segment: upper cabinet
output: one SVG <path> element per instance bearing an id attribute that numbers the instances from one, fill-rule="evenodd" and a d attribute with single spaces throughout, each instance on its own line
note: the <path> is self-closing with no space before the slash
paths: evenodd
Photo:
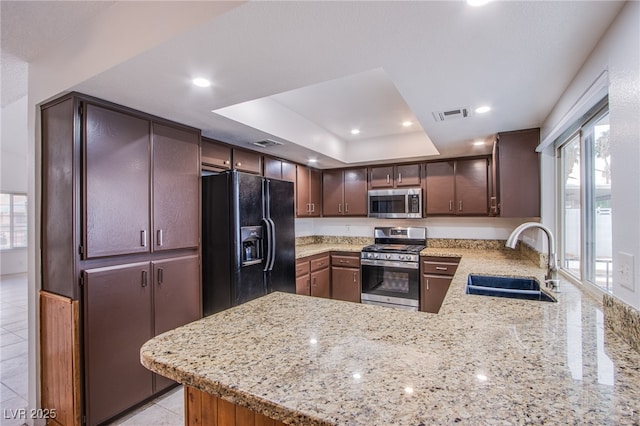
<path id="1" fill-rule="evenodd" d="M 192 129 L 161 124 L 113 109 L 86 102 L 83 107 L 84 129 L 84 149 L 85 153 L 83 191 L 85 197 L 83 237 L 84 258 L 151 252 L 170 249 L 198 247 L 199 237 L 199 179 L 200 171 L 199 150 L 200 134 Z"/>
<path id="2" fill-rule="evenodd" d="M 296 217 L 320 217 L 322 210 L 322 172 L 318 170 L 312 169 L 301 165 L 297 165 L 296 186 Z"/>
<path id="3" fill-rule="evenodd" d="M 471 159 L 460 159 L 447 161 L 427 163 L 425 167 L 426 192 L 425 203 L 426 215 L 488 215 L 489 211 L 488 206 L 488 158 L 473 158 Z"/>
<path id="4" fill-rule="evenodd" d="M 233 148 L 233 168 L 239 171 L 261 175 L 262 173 L 262 156 L 260 153 L 236 148 Z"/>
<path id="5" fill-rule="evenodd" d="M 540 172 L 539 155 L 535 150 L 539 143 L 540 133 L 539 128 L 499 133 L 494 143 L 492 167 L 491 214 L 503 217 L 540 217 Z"/>
<path id="6" fill-rule="evenodd" d="M 403 164 L 399 165 L 374 167 L 370 167 L 370 188 L 375 189 L 386 188 L 420 186 L 421 182 L 421 164 Z"/>
<path id="7" fill-rule="evenodd" d="M 264 169 L 263 171 L 263 175 L 268 178 L 283 180 L 287 181 L 296 182 L 296 165 L 292 163 L 278 159 L 273 158 L 264 156 L 263 165 Z"/>
<path id="8" fill-rule="evenodd" d="M 323 210 L 323 216 L 367 216 L 367 168 L 359 168 L 357 169 L 335 170 L 325 170 L 323 173 L 323 182 L 322 189 L 323 197 L 322 202 Z"/>
<path id="9" fill-rule="evenodd" d="M 205 138 L 203 136 L 201 143 L 201 162 L 204 169 L 215 171 L 222 171 L 231 169 L 231 162 L 232 150 L 230 146 L 214 140 Z"/>

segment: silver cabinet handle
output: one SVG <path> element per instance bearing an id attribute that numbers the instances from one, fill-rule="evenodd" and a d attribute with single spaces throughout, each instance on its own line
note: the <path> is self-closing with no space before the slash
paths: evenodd
<path id="1" fill-rule="evenodd" d="M 148 281 L 147 272 L 145 269 L 143 272 L 142 270 L 141 285 L 142 287 L 146 287 L 148 285 Z"/>
<path id="2" fill-rule="evenodd" d="M 463 203 L 461 199 L 459 202 L 459 211 L 462 211 L 463 209 Z"/>
<path id="3" fill-rule="evenodd" d="M 157 279 L 157 284 L 160 285 L 163 283 L 163 268 L 159 268 L 158 270 Z"/>
<path id="4" fill-rule="evenodd" d="M 492 213 L 497 214 L 498 214 L 497 197 L 490 197 L 490 207 L 492 211 Z"/>
<path id="5" fill-rule="evenodd" d="M 315 203 L 311 203 L 311 209 L 312 207 L 311 212 L 311 213 L 315 213 Z"/>
<path id="6" fill-rule="evenodd" d="M 453 211 L 453 202 L 454 201 L 450 200 L 449 205 L 449 210 L 450 212 Z"/>
<path id="7" fill-rule="evenodd" d="M 342 213 L 342 203 L 339 203 L 338 208 L 338 212 L 341 213 Z"/>
<path id="8" fill-rule="evenodd" d="M 348 213 L 349 209 L 348 208 L 348 203 L 345 203 L 345 213 Z"/>
<path id="9" fill-rule="evenodd" d="M 400 172 L 398 175 L 398 182 L 401 183 L 402 183 L 402 175 Z"/>
<path id="10" fill-rule="evenodd" d="M 140 244 L 142 247 L 146 247 L 147 245 L 147 243 L 146 230 L 141 230 L 140 233 Z"/>
<path id="11" fill-rule="evenodd" d="M 160 229 L 158 230 L 157 231 L 157 240 L 156 242 L 158 246 L 162 246 L 163 244 L 163 231 L 164 230 Z"/>
<path id="12" fill-rule="evenodd" d="M 449 269 L 446 267 L 440 267 L 436 266 L 435 269 L 438 270 L 442 271 L 446 271 Z"/>
<path id="13" fill-rule="evenodd" d="M 387 173 L 386 178 L 387 184 L 391 183 L 390 182 L 390 175 L 388 174 Z"/>
<path id="14" fill-rule="evenodd" d="M 426 279 L 426 290 L 429 290 L 429 281 L 430 280 Z"/>
<path id="15" fill-rule="evenodd" d="M 356 283 L 356 274 L 354 271 L 353 276 L 353 282 Z"/>

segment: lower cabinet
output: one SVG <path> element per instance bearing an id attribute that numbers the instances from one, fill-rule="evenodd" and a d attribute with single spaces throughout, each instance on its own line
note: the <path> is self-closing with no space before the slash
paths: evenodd
<path id="1" fill-rule="evenodd" d="M 421 257 L 420 268 L 421 273 L 420 292 L 420 311 L 434 313 L 438 313 L 449 288 L 451 282 L 459 263 L 460 258 L 452 257 Z"/>
<path id="2" fill-rule="evenodd" d="M 343 253 L 331 253 L 331 295 L 332 299 L 348 301 L 360 303 L 361 299 L 361 285 L 360 262 L 360 258 L 359 254 Z"/>
<path id="3" fill-rule="evenodd" d="M 83 308 L 85 405 L 88 425 L 93 425 L 102 423 L 174 383 L 152 373 L 140 364 L 139 351 L 142 344 L 155 335 L 201 318 L 199 274 L 199 257 L 194 255 L 149 262 L 142 262 L 84 270 L 83 275 L 84 283 Z"/>
<path id="4" fill-rule="evenodd" d="M 316 297 L 331 298 L 331 288 L 329 264 L 329 254 L 323 254 L 311 259 L 310 262 L 310 295 Z"/>

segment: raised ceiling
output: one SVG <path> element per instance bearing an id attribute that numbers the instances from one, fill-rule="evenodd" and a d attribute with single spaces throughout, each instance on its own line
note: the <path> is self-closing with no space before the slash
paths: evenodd
<path id="1" fill-rule="evenodd" d="M 432 158 L 431 143 L 440 156 L 470 155 L 487 152 L 488 148 L 473 148 L 471 142 L 477 139 L 490 139 L 496 132 L 540 126 L 621 7 L 623 2 L 572 1 L 492 2 L 482 7 L 470 7 L 463 1 L 394 2 L 250 2 L 238 5 L 223 15 L 151 49 L 77 85 L 69 88 L 203 129 L 203 135 L 244 146 L 269 137 L 283 142 L 283 146 L 263 150 L 302 163 L 315 156 L 321 168 L 371 162 Z M 270 107 L 259 111 L 279 114 L 267 126 L 258 124 L 256 117 L 232 119 L 222 114 L 251 101 Z M 490 113 L 437 123 L 432 113 L 464 106 L 473 108 L 484 104 L 493 107 Z M 414 129 L 399 128 L 397 134 L 381 121 L 395 122 L 408 114 L 415 123 Z M 191 86 L 191 78 L 200 76 L 210 78 L 214 85 L 203 90 Z M 355 138 L 346 132 L 358 125 L 362 133 Z M 376 93 L 361 91 L 363 86 Z"/>

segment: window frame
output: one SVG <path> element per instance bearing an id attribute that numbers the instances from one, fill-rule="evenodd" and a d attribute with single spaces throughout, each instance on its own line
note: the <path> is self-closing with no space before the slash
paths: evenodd
<path id="1" fill-rule="evenodd" d="M 28 209 L 28 197 L 26 193 L 18 192 L 2 191 L 0 194 L 9 196 L 9 247 L 4 247 L 0 246 L 0 252 L 7 252 L 15 250 L 23 250 L 27 249 L 28 245 L 28 237 L 24 240 L 27 242 L 23 245 L 16 246 L 15 239 L 15 203 L 14 201 L 15 197 L 25 197 L 25 208 Z M 25 231 L 28 235 L 28 225 L 26 225 Z"/>

